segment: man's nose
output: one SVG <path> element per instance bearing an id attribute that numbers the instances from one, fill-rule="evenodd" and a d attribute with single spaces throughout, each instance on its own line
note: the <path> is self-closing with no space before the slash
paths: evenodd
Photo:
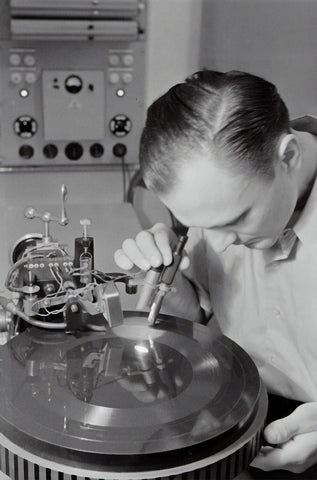
<path id="1" fill-rule="evenodd" d="M 223 252 L 231 245 L 235 243 L 237 239 L 237 235 L 233 232 L 232 231 L 212 230 L 211 241 L 212 246 L 214 250 L 218 253 L 222 253 Z"/>

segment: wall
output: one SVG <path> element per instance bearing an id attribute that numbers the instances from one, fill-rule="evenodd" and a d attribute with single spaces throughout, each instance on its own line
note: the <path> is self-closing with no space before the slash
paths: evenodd
<path id="1" fill-rule="evenodd" d="M 197 70 L 199 61 L 200 31 L 202 0 L 149 0 L 148 39 L 147 64 L 148 65 L 147 86 L 147 95 L 146 104 L 149 105 L 150 103 L 174 84 L 183 80 L 190 74 Z"/>
<path id="2" fill-rule="evenodd" d="M 154 100 L 176 83 L 183 81 L 187 76 L 198 69 L 199 61 L 200 35 L 202 0 L 148 0 L 148 40 L 147 53 L 146 106 L 150 105 Z M 165 208 L 153 195 L 141 189 L 136 189 L 135 203 L 142 228 L 150 228 L 154 222 L 159 221 L 170 223 L 170 217 Z"/>
<path id="3" fill-rule="evenodd" d="M 200 66 L 225 71 L 234 69 L 243 70 L 262 76 L 275 83 L 288 106 L 293 117 L 302 115 L 307 112 L 317 114 L 317 32 L 316 28 L 317 20 L 317 1 L 311 0 L 203 0 L 203 6 Z"/>

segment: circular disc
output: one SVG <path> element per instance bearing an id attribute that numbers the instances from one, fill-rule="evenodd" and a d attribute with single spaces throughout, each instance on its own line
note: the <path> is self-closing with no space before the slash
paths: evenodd
<path id="1" fill-rule="evenodd" d="M 146 314 L 141 312 L 125 312 L 124 323 L 105 332 L 79 332 L 75 336 L 60 332 L 54 333 L 32 328 L 17 336 L 0 349 L 1 395 L 0 417 L 6 425 L 41 442 L 74 451 L 98 454 L 124 456 L 167 453 L 214 441 L 214 449 L 221 448 L 245 427 L 255 411 L 259 397 L 260 381 L 257 370 L 251 359 L 239 346 L 210 327 L 162 315 L 154 328 L 149 325 Z"/>

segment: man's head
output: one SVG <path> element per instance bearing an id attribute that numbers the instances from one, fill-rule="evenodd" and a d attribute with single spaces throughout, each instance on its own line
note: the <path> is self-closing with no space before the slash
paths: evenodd
<path id="1" fill-rule="evenodd" d="M 240 72 L 223 73 L 211 71 L 203 71 L 195 74 L 182 83 L 176 85 L 152 104 L 148 111 L 147 122 L 141 139 L 140 150 L 140 159 L 143 175 L 148 187 L 159 193 L 167 193 L 177 180 L 177 170 L 185 163 L 190 162 L 192 152 L 211 153 L 221 167 L 228 168 L 233 172 L 256 174 L 273 176 L 274 153 L 278 139 L 283 132 L 291 132 L 288 112 L 274 85 L 256 76 Z"/>
<path id="2" fill-rule="evenodd" d="M 289 163 L 298 153 L 291 131 L 288 112 L 274 85 L 258 77 L 240 72 L 221 73 L 203 70 L 172 88 L 149 108 L 147 120 L 141 139 L 140 150 L 141 168 L 146 185 L 158 195 L 180 221 L 191 226 L 195 225 L 212 229 L 216 234 L 226 232 L 220 238 L 218 250 L 231 243 L 242 243 L 254 248 L 266 248 L 275 242 L 288 221 L 296 203 L 295 185 L 289 177 Z"/>

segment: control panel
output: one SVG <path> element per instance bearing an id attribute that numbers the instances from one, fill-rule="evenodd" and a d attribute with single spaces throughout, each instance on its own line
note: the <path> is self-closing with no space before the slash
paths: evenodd
<path id="1" fill-rule="evenodd" d="M 145 117 L 144 96 L 145 78 L 146 16 L 147 5 L 145 0 L 79 0 L 68 0 L 49 2 L 42 0 L 5 0 L 0 21 L 0 29 L 5 33 L 0 38 L 0 169 L 44 167 L 72 167 L 120 164 L 120 158 L 124 157 L 126 163 L 138 163 L 138 144 Z"/>

